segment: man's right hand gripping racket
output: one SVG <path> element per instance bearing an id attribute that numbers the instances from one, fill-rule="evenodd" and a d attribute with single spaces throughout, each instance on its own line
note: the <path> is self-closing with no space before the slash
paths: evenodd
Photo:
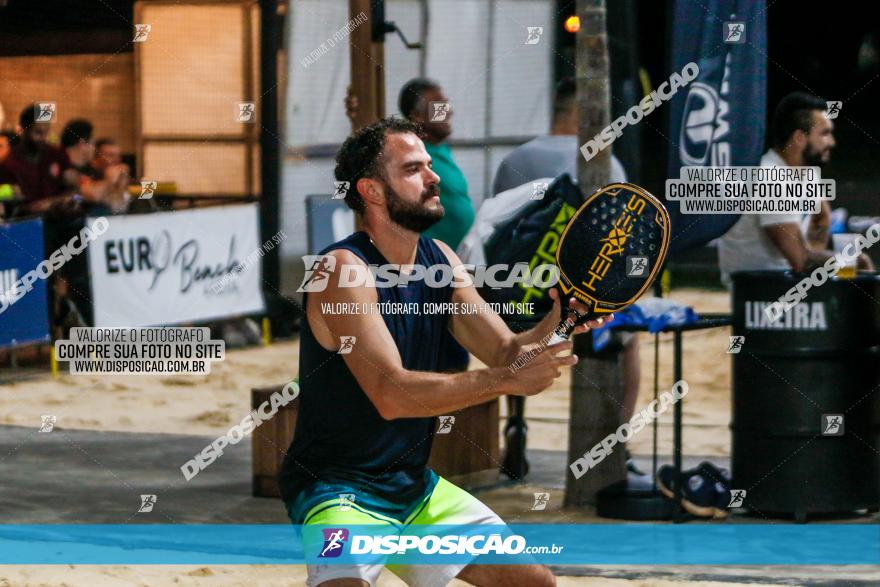
<path id="1" fill-rule="evenodd" d="M 591 194 L 569 220 L 561 236 L 556 252 L 556 260 L 560 275 L 559 285 L 564 308 L 572 296 L 590 308 L 586 311 L 569 310 L 556 329 L 550 344 L 566 339 L 577 325 L 623 309 L 635 303 L 649 288 L 658 274 L 664 262 L 670 238 L 670 219 L 667 211 L 659 200 L 641 187 L 626 183 L 615 183 L 606 186 Z"/>

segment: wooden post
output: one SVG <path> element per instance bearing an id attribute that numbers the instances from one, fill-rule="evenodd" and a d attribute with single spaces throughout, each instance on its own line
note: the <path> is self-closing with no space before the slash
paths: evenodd
<path id="1" fill-rule="evenodd" d="M 384 116 L 385 111 L 384 96 L 384 44 L 372 42 L 372 27 L 371 0 L 349 0 L 349 19 L 356 19 L 362 13 L 368 17 L 366 21 L 354 28 L 350 34 L 351 74 L 351 84 L 353 93 L 358 99 L 359 107 L 352 123 L 352 130 L 356 130 Z"/>
<path id="2" fill-rule="evenodd" d="M 372 0 L 349 0 L 349 19 L 356 19 L 362 12 L 368 19 L 351 31 L 350 36 L 351 89 L 358 102 L 358 108 L 352 121 L 352 132 L 385 116 L 384 85 L 384 43 L 374 43 L 372 38 L 373 18 L 371 7 Z M 355 214 L 355 230 L 363 230 L 363 217 L 359 214 Z"/>
<path id="3" fill-rule="evenodd" d="M 575 336 L 574 352 L 582 359 L 572 372 L 569 435 L 568 464 L 582 456 L 609 434 L 614 433 L 619 424 L 623 395 L 622 361 L 619 352 L 607 357 L 589 356 L 590 335 Z M 578 0 L 577 10 L 581 23 L 576 39 L 576 74 L 578 107 L 580 111 L 579 144 L 584 145 L 610 123 L 610 76 L 607 44 L 605 0 Z M 580 478 L 575 479 L 571 470 L 566 468 L 565 505 L 576 507 L 595 503 L 596 492 L 609 485 L 626 478 L 624 446 L 617 445 L 610 455 Z M 588 161 L 580 154 L 578 161 L 578 179 L 583 193 L 588 194 L 609 183 L 611 149 L 605 148 Z"/>

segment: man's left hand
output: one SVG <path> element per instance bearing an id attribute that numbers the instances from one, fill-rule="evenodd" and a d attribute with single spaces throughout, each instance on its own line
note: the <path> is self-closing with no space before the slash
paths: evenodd
<path id="1" fill-rule="evenodd" d="M 602 327 L 614 320 L 614 314 L 609 315 L 597 318 L 580 325 L 576 326 L 571 335 L 587 333 L 590 329 Z M 550 315 L 555 317 L 561 315 L 560 307 L 561 305 L 559 291 L 555 288 L 550 288 L 549 294 L 554 303 Z M 590 307 L 584 304 L 572 296 L 568 301 L 568 308 L 582 313 L 586 313 L 590 311 Z M 555 328 L 556 324 L 552 326 Z"/>

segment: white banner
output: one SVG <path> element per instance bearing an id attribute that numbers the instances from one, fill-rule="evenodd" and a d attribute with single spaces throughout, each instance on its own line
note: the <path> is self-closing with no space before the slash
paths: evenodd
<path id="1" fill-rule="evenodd" d="M 107 217 L 109 228 L 88 247 L 95 326 L 153 326 L 195 322 L 263 312 L 265 307 L 261 286 L 261 263 L 245 263 L 246 258 L 260 249 L 257 204 L 216 207 L 153 214 Z M 88 219 L 90 226 L 96 219 Z"/>

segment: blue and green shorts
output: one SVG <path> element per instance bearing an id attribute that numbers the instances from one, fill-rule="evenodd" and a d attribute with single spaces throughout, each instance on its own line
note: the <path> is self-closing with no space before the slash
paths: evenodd
<path id="1" fill-rule="evenodd" d="M 288 505 L 288 515 L 295 524 L 339 527 L 369 525 L 384 525 L 390 531 L 403 532 L 409 525 L 503 525 L 504 523 L 498 515 L 472 495 L 441 477 L 432 473 L 432 482 L 428 484 L 424 495 L 408 504 L 394 504 L 376 495 L 341 484 L 316 482 Z M 466 565 L 461 563 L 441 565 L 388 565 L 388 569 L 410 585 L 447 585 Z M 308 585 L 312 587 L 333 579 L 344 578 L 359 578 L 374 586 L 383 568 L 382 564 L 353 565 L 327 564 L 308 564 Z"/>

